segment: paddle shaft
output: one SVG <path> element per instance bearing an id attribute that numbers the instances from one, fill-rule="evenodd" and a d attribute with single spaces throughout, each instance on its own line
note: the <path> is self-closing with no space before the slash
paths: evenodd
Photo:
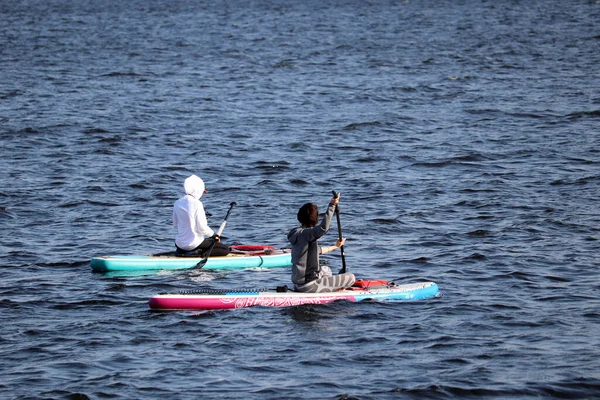
<path id="1" fill-rule="evenodd" d="M 205 265 L 208 260 L 217 241 L 216 237 L 213 241 L 213 242 L 209 248 L 205 257 L 200 261 L 196 264 L 195 268 L 201 268 Z M 233 208 L 237 203 L 233 202 L 231 204 L 230 202 L 230 207 L 226 214 L 225 218 L 221 224 L 219 229 L 216 234 L 217 237 L 220 237 L 227 223 L 227 220 Z"/>
<path id="2" fill-rule="evenodd" d="M 337 222 L 339 239 L 342 240 L 343 238 L 342 233 L 342 229 L 341 225 L 340 216 L 339 206 L 337 204 L 336 206 L 335 211 Z M 342 268 L 339 273 L 346 273 L 346 265 L 344 252 L 344 248 L 343 244 L 340 248 L 342 261 Z M 339 193 L 335 191 L 332 191 L 334 198 L 338 198 L 339 197 Z"/>
<path id="3" fill-rule="evenodd" d="M 237 204 L 234 202 L 230 204 L 230 207 L 226 215 L 217 232 L 217 236 L 220 237 L 227 223 L 227 220 L 232 210 L 233 206 L 234 206 Z"/>

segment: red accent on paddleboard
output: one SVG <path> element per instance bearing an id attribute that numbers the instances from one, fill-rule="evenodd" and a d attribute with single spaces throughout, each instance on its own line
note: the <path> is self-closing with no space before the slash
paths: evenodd
<path id="1" fill-rule="evenodd" d="M 389 282 L 385 280 L 376 280 L 358 279 L 360 280 L 356 280 L 353 286 L 361 288 L 365 288 L 390 285 L 389 284 Z"/>

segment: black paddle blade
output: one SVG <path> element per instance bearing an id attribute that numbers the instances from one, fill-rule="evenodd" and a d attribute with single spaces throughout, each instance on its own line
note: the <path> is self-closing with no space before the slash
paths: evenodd
<path id="1" fill-rule="evenodd" d="M 208 260 L 208 258 L 204 258 L 196 264 L 193 268 L 196 269 L 200 269 L 204 267 Z"/>
<path id="2" fill-rule="evenodd" d="M 202 269 L 205 265 L 206 264 L 214 246 L 216 242 L 216 240 L 215 240 L 207 252 L 205 257 L 196 264 L 193 268 L 196 269 Z"/>

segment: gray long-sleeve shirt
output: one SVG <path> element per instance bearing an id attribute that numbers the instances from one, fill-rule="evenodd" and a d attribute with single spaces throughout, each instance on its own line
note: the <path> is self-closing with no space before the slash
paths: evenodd
<path id="1" fill-rule="evenodd" d="M 292 245 L 292 282 L 297 285 L 302 285 L 318 278 L 318 274 L 320 270 L 319 263 L 319 255 L 320 251 L 317 240 L 328 232 L 336 205 L 330 204 L 320 224 L 310 228 L 299 227 L 291 229 L 287 236 L 289 241 Z"/>

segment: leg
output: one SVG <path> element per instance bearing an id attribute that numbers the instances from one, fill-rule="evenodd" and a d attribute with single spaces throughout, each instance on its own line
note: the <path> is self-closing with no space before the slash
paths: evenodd
<path id="1" fill-rule="evenodd" d="M 217 242 L 213 248 L 212 253 L 211 251 L 211 256 L 227 256 L 230 252 L 229 247 L 220 242 Z"/>
<path id="2" fill-rule="evenodd" d="M 210 256 L 224 256 L 228 255 L 230 251 L 229 247 L 220 242 L 215 242 L 214 246 Z M 207 238 L 195 249 L 205 253 L 206 253 L 213 243 L 215 239 Z"/>
<path id="3" fill-rule="evenodd" d="M 336 290 L 341 289 L 352 286 L 355 282 L 355 278 L 354 274 L 350 273 L 340 274 L 331 276 L 327 276 L 310 282 L 307 284 L 301 286 L 297 286 L 296 289 L 301 292 L 319 293 L 336 291 Z"/>

